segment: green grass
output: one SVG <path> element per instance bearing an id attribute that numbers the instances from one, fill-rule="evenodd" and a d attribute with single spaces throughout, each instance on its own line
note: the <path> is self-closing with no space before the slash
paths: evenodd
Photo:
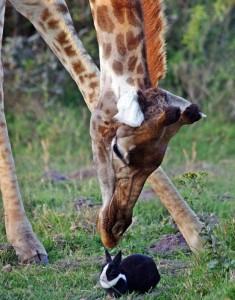
<path id="1" fill-rule="evenodd" d="M 101 203 L 101 196 L 96 178 L 81 181 L 73 180 L 62 182 L 51 182 L 43 175 L 48 169 L 57 171 L 63 174 L 72 174 L 91 165 L 92 159 L 89 132 L 89 114 L 74 106 L 65 106 L 59 102 L 45 112 L 32 112 L 25 114 L 8 114 L 9 127 L 19 180 L 26 210 L 35 232 L 47 249 L 51 264 L 45 267 L 19 265 L 12 250 L 0 250 L 0 268 L 9 263 L 13 266 L 11 272 L 0 272 L 0 299 L 103 299 L 105 295 L 103 290 L 97 285 L 100 271 L 100 259 L 105 256 L 102 244 L 95 228 L 95 217 L 99 207 L 84 208 L 78 211 L 74 209 L 75 201 L 82 197 L 86 197 L 97 203 Z M 159 295 L 154 294 L 145 295 L 140 299 L 185 299 L 197 299 L 214 300 L 235 299 L 235 283 L 231 281 L 231 269 L 224 264 L 222 253 L 227 253 L 231 262 L 235 248 L 235 192 L 234 177 L 235 155 L 235 128 L 230 124 L 224 124 L 215 118 L 209 117 L 190 127 L 186 127 L 171 141 L 164 163 L 164 167 L 182 194 L 196 212 L 216 215 L 220 225 L 212 234 L 217 241 L 213 254 L 209 249 L 199 255 L 188 254 L 178 251 L 168 256 L 169 260 L 179 260 L 188 264 L 187 269 L 177 273 L 163 272 L 161 281 L 156 290 L 161 291 Z M 166 234 L 178 231 L 170 225 L 170 217 L 157 198 L 150 201 L 138 201 L 134 210 L 135 223 L 127 232 L 117 248 L 112 251 L 113 255 L 122 248 L 124 256 L 134 253 L 146 253 L 146 248 Z M 195 168 L 199 171 L 206 166 L 207 176 L 197 174 L 196 180 L 181 175 Z M 3 216 L 3 209 L 1 205 L 0 243 L 6 243 Z M 152 253 L 156 262 L 160 263 L 165 256 Z M 217 266 L 210 268 L 208 264 L 216 260 Z M 135 294 L 128 299 L 137 299 Z"/>

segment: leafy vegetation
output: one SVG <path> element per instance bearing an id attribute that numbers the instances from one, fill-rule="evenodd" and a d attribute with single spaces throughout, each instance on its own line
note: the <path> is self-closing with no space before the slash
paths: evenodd
<path id="1" fill-rule="evenodd" d="M 36 57 L 28 56 L 20 50 L 16 53 L 12 52 L 12 61 L 5 61 L 5 66 L 8 70 L 6 78 L 6 109 L 10 135 L 21 189 L 27 214 L 37 235 L 47 249 L 51 264 L 45 267 L 18 264 L 13 249 L 6 247 L 0 247 L 0 298 L 4 299 L 103 299 L 105 294 L 98 284 L 101 260 L 104 256 L 104 250 L 95 228 L 95 218 L 102 199 L 96 177 L 80 180 L 75 175 L 80 168 L 91 168 L 92 158 L 89 132 L 89 114 L 82 102 L 81 96 L 74 85 L 65 74 L 62 68 L 39 41 Z M 163 165 L 182 195 L 205 223 L 203 233 L 208 242 L 205 251 L 198 255 L 177 250 L 172 253 L 159 254 L 154 252 L 147 252 L 158 262 L 162 279 L 157 289 L 148 295 L 141 296 L 140 299 L 195 299 L 216 300 L 235 299 L 235 273 L 234 269 L 235 235 L 235 193 L 234 178 L 235 156 L 235 132 L 233 124 L 234 113 L 233 92 L 234 80 L 232 76 L 234 68 L 233 54 L 235 49 L 234 38 L 234 0 L 199 1 L 167 1 L 166 5 L 169 27 L 167 35 L 168 63 L 168 73 L 161 85 L 171 91 L 190 98 L 201 105 L 208 118 L 192 126 L 183 128 L 171 142 Z M 127 232 L 117 249 L 113 250 L 114 255 L 121 248 L 125 255 L 136 253 L 146 253 L 149 246 L 159 241 L 164 234 L 173 234 L 177 232 L 168 213 L 155 196 L 151 200 L 138 200 L 134 212 L 134 224 Z M 97 59 L 97 49 L 94 45 L 94 32 L 86 1 L 68 1 L 79 33 L 85 41 L 89 52 Z M 6 244 L 3 209 L 0 205 L 0 244 Z M 22 23 L 17 34 L 26 35 L 32 34 L 32 30 L 27 23 Z M 4 40 L 9 46 L 7 53 L 13 48 L 11 42 Z M 52 171 L 61 176 L 57 177 L 51 176 Z M 22 61 L 15 56 L 25 55 Z M 61 94 L 55 87 L 63 87 Z M 128 299 L 138 299 L 135 294 Z M 46 69 L 41 67 L 49 61 Z M 24 49 L 31 46 L 24 43 Z M 146 183 L 145 190 L 150 188 Z M 9 11 L 7 17 L 11 19 Z M 17 102 L 15 95 L 17 90 Z"/>

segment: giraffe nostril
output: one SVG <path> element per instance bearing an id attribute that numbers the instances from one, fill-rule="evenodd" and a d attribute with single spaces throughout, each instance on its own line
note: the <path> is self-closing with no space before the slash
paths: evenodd
<path id="1" fill-rule="evenodd" d="M 112 229 L 112 234 L 113 232 L 114 236 L 119 237 L 121 237 L 124 231 L 125 223 L 124 221 L 118 221 L 114 226 Z"/>

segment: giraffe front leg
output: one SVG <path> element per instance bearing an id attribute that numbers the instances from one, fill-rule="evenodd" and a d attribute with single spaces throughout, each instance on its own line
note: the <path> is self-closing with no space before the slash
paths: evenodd
<path id="1" fill-rule="evenodd" d="M 148 180 L 152 187 L 159 197 L 161 201 L 166 208 L 170 213 L 177 226 L 184 237 L 192 252 L 197 253 L 202 251 L 206 243 L 201 234 L 202 229 L 204 225 L 198 218 L 189 206 L 183 199 L 174 186 L 161 167 L 160 167 L 152 173 Z"/>
<path id="2" fill-rule="evenodd" d="M 14 248 L 18 256 L 21 261 L 34 261 L 38 263 L 48 263 L 47 254 L 42 244 L 38 240 L 33 232 L 32 227 L 26 216 L 20 193 L 11 149 L 4 112 L 3 93 L 3 89 L 2 85 L 3 81 L 3 72 L 1 62 L 0 63 L 0 186 L 2 194 L 3 203 L 5 215 L 5 222 L 7 238 L 10 243 Z"/>
<path id="3" fill-rule="evenodd" d="M 42 244 L 38 241 L 26 216 L 21 197 L 14 165 L 14 162 L 11 151 L 3 108 L 1 108 L 0 117 L 0 183 L 2 195 L 5 214 L 5 222 L 7 238 L 9 242 L 15 249 L 16 253 L 21 261 L 34 261 L 38 263 L 48 263 L 47 254 Z"/>
<path id="4" fill-rule="evenodd" d="M 38 263 L 48 263 L 47 254 L 43 246 L 38 240 L 33 232 L 32 227 L 26 216 L 20 193 L 13 159 L 7 129 L 3 107 L 3 103 L 1 98 L 0 125 L 0 185 L 2 194 L 5 216 L 5 222 L 7 238 L 10 243 L 14 248 L 18 256 L 21 261 L 34 261 Z"/>

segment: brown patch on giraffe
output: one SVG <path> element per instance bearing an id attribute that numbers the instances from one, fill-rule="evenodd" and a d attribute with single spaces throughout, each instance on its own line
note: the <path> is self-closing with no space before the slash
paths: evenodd
<path id="1" fill-rule="evenodd" d="M 143 78 L 138 78 L 137 80 L 137 84 L 139 88 L 144 90 L 145 88 L 146 90 L 146 84 Z"/>
<path id="2" fill-rule="evenodd" d="M 109 115 L 111 112 L 109 109 L 106 109 L 105 112 L 105 114 Z"/>
<path id="3" fill-rule="evenodd" d="M 127 17 L 129 24 L 135 27 L 139 27 L 139 24 L 140 22 L 136 14 L 136 11 L 134 10 L 128 9 L 127 12 Z"/>
<path id="4" fill-rule="evenodd" d="M 97 20 L 98 25 L 102 31 L 110 33 L 112 33 L 115 27 L 113 22 L 111 18 L 109 17 L 108 12 L 109 14 L 108 7 L 109 6 L 103 5 L 102 5 L 98 7 L 97 10 L 96 14 Z"/>
<path id="5" fill-rule="evenodd" d="M 138 47 L 140 43 L 143 39 L 143 33 L 141 32 L 137 35 L 135 36 L 131 30 L 129 30 L 126 35 L 126 41 L 128 50 L 133 51 L 131 50 L 135 50 Z"/>
<path id="6" fill-rule="evenodd" d="M 113 11 L 113 13 L 117 20 L 120 24 L 124 24 L 125 20 L 125 8 L 123 4 L 121 6 L 120 0 L 118 4 L 116 0 L 111 0 Z"/>
<path id="7" fill-rule="evenodd" d="M 96 82 L 91 82 L 89 86 L 90 88 L 95 89 L 98 87 L 98 83 Z"/>
<path id="8" fill-rule="evenodd" d="M 78 74 L 79 74 L 85 71 L 85 67 L 83 65 L 79 60 L 78 62 L 76 62 L 72 64 L 73 69 L 77 75 Z"/>
<path id="9" fill-rule="evenodd" d="M 162 1 L 160 0 L 148 1 L 150 0 L 141 0 L 143 18 L 146 49 L 146 58 L 151 86 L 156 86 L 159 80 L 165 75 L 166 67 L 166 61 L 165 46 L 164 35 L 166 27 L 166 23 L 162 6 Z"/>
<path id="10" fill-rule="evenodd" d="M 144 69 L 142 65 L 142 63 L 139 63 L 137 67 L 137 74 L 144 74 Z"/>
<path id="11" fill-rule="evenodd" d="M 58 27 L 59 21 L 60 20 L 53 19 L 51 21 L 50 19 L 47 23 L 49 29 L 56 29 Z"/>
<path id="12" fill-rule="evenodd" d="M 138 57 L 136 56 L 131 56 L 128 61 L 128 71 L 133 72 L 135 68 L 137 61 Z"/>
<path id="13" fill-rule="evenodd" d="M 43 10 L 41 17 L 42 21 L 44 21 L 44 22 L 48 20 L 52 15 L 52 14 L 49 10 L 48 8 L 47 8 Z"/>
<path id="14" fill-rule="evenodd" d="M 88 95 L 91 103 L 94 102 L 95 91 L 91 92 L 93 93 L 89 93 L 89 95 Z"/>
<path id="15" fill-rule="evenodd" d="M 121 33 L 119 33 L 116 37 L 116 43 L 118 52 L 121 56 L 125 56 L 127 51 L 125 43 L 125 38 L 123 34 Z"/>
<path id="16" fill-rule="evenodd" d="M 105 136 L 108 130 L 108 127 L 106 126 L 99 125 L 98 127 L 98 131 L 101 135 L 103 138 Z"/>
<path id="17" fill-rule="evenodd" d="M 0 139 L 0 146 L 4 146 L 5 144 L 5 140 L 4 139 Z"/>
<path id="18" fill-rule="evenodd" d="M 79 76 L 79 79 L 82 84 L 85 82 L 84 76 Z"/>
<path id="19" fill-rule="evenodd" d="M 104 43 L 103 46 L 103 58 L 107 60 L 111 55 L 112 47 L 111 43 Z"/>
<path id="20" fill-rule="evenodd" d="M 70 46 L 64 47 L 64 50 L 67 55 L 67 56 L 72 57 L 76 55 L 76 52 L 72 46 L 71 44 Z"/>
<path id="21" fill-rule="evenodd" d="M 124 71 L 123 64 L 120 62 L 116 60 L 115 59 L 112 65 L 113 71 L 114 69 L 115 74 L 120 76 L 123 75 Z"/>
<path id="22" fill-rule="evenodd" d="M 57 7 L 57 11 L 63 14 L 64 14 L 68 13 L 68 9 L 66 5 L 62 3 L 61 4 L 57 4 L 56 7 Z"/>
<path id="23" fill-rule="evenodd" d="M 112 5 L 113 9 L 113 13 L 117 20 L 120 24 L 124 24 L 127 18 L 128 23 L 133 26 L 138 27 L 141 19 L 141 10 L 140 1 L 122 0 L 116 1 L 118 0 L 111 0 Z"/>
<path id="24" fill-rule="evenodd" d="M 66 32 L 62 31 L 61 31 L 58 35 L 56 39 L 58 42 L 58 43 L 62 45 L 68 43 L 68 38 Z"/>
<path id="25" fill-rule="evenodd" d="M 97 76 L 96 73 L 90 73 L 88 76 L 89 79 L 91 79 Z"/>
<path id="26" fill-rule="evenodd" d="M 41 21 L 39 21 L 38 24 L 42 30 L 42 31 L 46 32 L 46 29 L 44 23 Z"/>
<path id="27" fill-rule="evenodd" d="M 135 84 L 134 79 L 131 77 L 129 77 L 126 81 L 128 84 L 134 86 Z"/>
<path id="28" fill-rule="evenodd" d="M 2 122 L 4 121 L 0 122 L 0 128 L 2 128 L 6 127 L 6 122 Z"/>
<path id="29" fill-rule="evenodd" d="M 115 95 L 113 91 L 109 90 L 110 91 L 106 91 L 104 94 L 104 99 L 108 99 L 109 100 L 116 97 L 115 96 Z M 102 102 L 102 106 L 103 108 L 103 104 Z M 100 107 L 102 110 L 101 106 L 100 104 Z"/>

